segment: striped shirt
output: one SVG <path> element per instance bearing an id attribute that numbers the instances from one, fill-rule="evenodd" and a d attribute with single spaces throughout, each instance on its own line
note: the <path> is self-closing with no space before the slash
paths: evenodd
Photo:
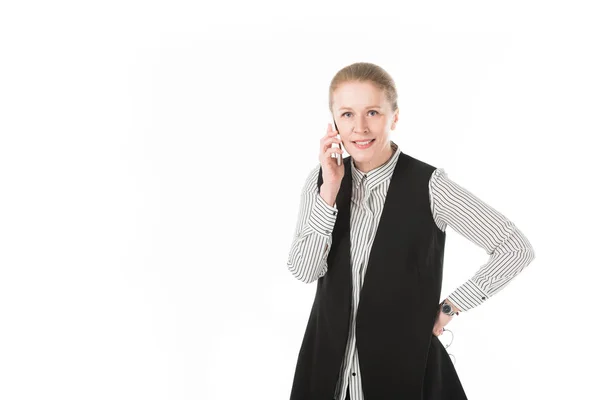
<path id="1" fill-rule="evenodd" d="M 449 226 L 472 242 L 484 249 L 489 256 L 489 260 L 469 279 L 453 291 L 447 298 L 460 310 L 464 312 L 479 305 L 502 289 L 534 259 L 534 252 L 528 240 L 516 226 L 502 214 L 450 179 L 442 167 L 433 171 L 429 184 L 430 209 L 436 225 L 443 231 Z M 393 155 L 386 163 L 366 173 L 361 172 L 351 161 L 352 189 L 350 220 L 350 231 L 353 296 L 348 340 L 334 397 L 343 400 L 349 388 L 351 400 L 363 400 L 360 366 L 356 349 L 355 320 L 360 294 L 368 263 L 371 249 L 395 166 L 401 152 L 392 140 Z M 302 282 L 311 283 L 327 273 L 327 258 L 332 241 L 332 233 L 337 217 L 337 205 L 331 206 L 320 196 L 317 184 L 320 163 L 310 173 L 302 190 L 300 206 L 296 229 L 287 263 L 289 271 Z"/>

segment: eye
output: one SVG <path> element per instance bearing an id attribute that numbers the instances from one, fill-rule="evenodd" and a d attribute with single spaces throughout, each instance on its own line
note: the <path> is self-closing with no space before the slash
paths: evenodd
<path id="1" fill-rule="evenodd" d="M 341 115 L 343 118 L 345 115 L 350 113 L 351 112 L 346 112 Z M 370 110 L 369 112 L 374 112 L 378 114 L 378 111 L 374 110 Z"/>

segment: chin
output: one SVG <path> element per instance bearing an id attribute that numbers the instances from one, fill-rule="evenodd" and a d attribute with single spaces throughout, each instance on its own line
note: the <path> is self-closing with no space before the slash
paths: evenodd
<path id="1" fill-rule="evenodd" d="M 351 154 L 353 158 L 358 159 L 369 159 L 373 157 L 379 150 L 378 147 L 372 146 L 371 148 L 363 150 L 357 149 L 353 149 L 353 151 Z"/>
<path id="2" fill-rule="evenodd" d="M 350 154 L 352 158 L 353 159 L 357 161 L 364 162 L 370 161 L 373 157 L 373 153 L 369 152 L 370 153 L 364 152 L 356 152 L 358 153 Z"/>

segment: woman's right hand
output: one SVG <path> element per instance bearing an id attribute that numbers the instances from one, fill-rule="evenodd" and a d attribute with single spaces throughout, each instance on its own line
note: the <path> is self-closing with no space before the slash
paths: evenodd
<path id="1" fill-rule="evenodd" d="M 337 163 L 337 159 L 331 156 L 332 153 L 338 153 L 340 158 L 343 156 L 343 151 L 341 148 L 341 140 L 337 138 L 338 132 L 333 129 L 330 122 L 328 124 L 327 133 L 320 140 L 320 148 L 319 158 L 322 170 L 323 184 L 330 188 L 339 189 L 343 177 L 345 172 L 344 162 L 339 165 Z M 340 148 L 333 148 L 331 143 L 337 143 Z"/>

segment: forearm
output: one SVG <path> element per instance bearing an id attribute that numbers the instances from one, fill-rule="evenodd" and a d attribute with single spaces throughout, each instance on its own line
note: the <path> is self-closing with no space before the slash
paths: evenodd
<path id="1" fill-rule="evenodd" d="M 325 196 L 329 199 L 333 196 L 333 205 L 327 203 L 326 199 L 318 192 L 314 182 L 319 170 L 315 168 L 307 180 L 301 197 L 297 225 L 294 237 L 287 261 L 288 268 L 295 277 L 303 282 L 310 283 L 325 275 L 327 271 L 327 260 L 332 240 L 332 233 L 337 217 L 337 209 L 335 205 L 335 197 L 327 186 L 323 191 Z"/>
<path id="2" fill-rule="evenodd" d="M 533 259 L 535 255 L 531 245 L 523 233 L 517 228 L 513 222 L 500 212 L 484 202 L 472 193 L 449 179 L 443 169 L 438 169 L 432 176 L 430 183 L 430 191 L 432 206 L 432 214 L 439 228 L 444 230 L 446 225 L 451 227 L 457 232 L 478 246 L 485 250 L 490 257 L 471 278 L 466 281 L 447 296 L 448 303 L 452 304 L 456 310 L 465 312 L 481 304 L 503 288 L 523 270 Z"/>

